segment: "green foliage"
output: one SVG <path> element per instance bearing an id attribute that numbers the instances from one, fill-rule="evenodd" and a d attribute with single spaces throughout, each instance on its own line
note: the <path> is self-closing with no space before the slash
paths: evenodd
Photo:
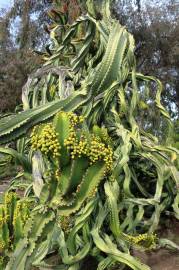
<path id="1" fill-rule="evenodd" d="M 134 41 L 132 35 L 127 32 L 118 22 L 109 16 L 109 11 L 104 14 L 103 20 L 97 20 L 88 14 L 80 17 L 71 26 L 64 25 L 66 31 L 59 35 L 58 33 L 63 25 L 56 25 L 51 31 L 51 35 L 54 35 L 51 54 L 45 64 L 45 67 L 31 78 L 23 92 L 23 104 L 26 111 L 12 117 L 7 120 L 6 118 L 1 121 L 0 136 L 2 143 L 16 138 L 21 135 L 25 134 L 29 128 L 51 117 L 57 112 L 61 110 L 67 111 L 76 110 L 83 107 L 84 114 L 89 117 L 88 121 L 94 123 L 103 121 L 104 115 L 104 110 L 99 109 L 102 107 L 109 112 L 109 119 L 110 117 L 111 108 L 119 110 L 119 104 L 124 103 L 120 110 L 130 124 L 134 129 L 135 123 L 133 117 L 133 113 L 137 114 L 138 110 L 137 106 L 140 100 L 140 96 L 138 90 L 138 86 L 143 85 L 148 88 L 155 83 L 157 88 L 156 105 L 164 116 L 168 119 L 170 118 L 160 103 L 160 96 L 162 89 L 160 82 L 154 78 L 149 76 L 144 76 L 135 72 Z M 83 32 L 87 31 L 88 27 L 91 27 L 90 33 L 94 35 L 93 39 L 88 40 L 88 37 L 84 36 Z M 42 78 L 36 86 L 36 90 L 33 92 L 31 87 L 38 77 Z M 49 94 L 53 86 L 55 93 L 55 97 L 56 101 L 52 101 Z M 125 102 L 131 95 L 133 95 L 131 106 Z M 131 107 L 130 114 L 125 116 L 125 111 L 121 110 L 127 110 L 127 105 Z M 69 65 L 69 70 L 59 67 L 62 65 Z M 74 69 L 74 60 L 76 65 L 78 64 L 78 70 Z M 77 30 L 82 28 L 82 32 Z M 71 51 L 74 46 L 74 52 Z M 54 71 L 57 76 L 54 77 Z M 93 110 L 91 107 L 93 103 Z M 86 102 L 87 106 L 84 106 Z"/>
<path id="2" fill-rule="evenodd" d="M 47 254 L 53 252 L 59 247 L 59 253 L 62 263 L 67 266 L 69 265 L 79 268 L 82 260 L 89 255 L 99 258 L 99 268 L 104 259 L 99 252 L 106 252 L 108 255 L 108 249 L 104 249 L 100 242 L 96 241 L 96 237 L 90 232 L 95 230 L 96 226 L 99 230 L 103 223 L 109 224 L 113 235 L 116 239 L 122 239 L 127 251 L 133 242 L 138 243 L 135 237 L 130 237 L 123 233 L 120 228 L 118 214 L 118 207 L 119 185 L 112 177 L 113 152 L 107 142 L 109 137 L 105 129 L 96 126 L 92 129 L 96 132 L 89 132 L 82 117 L 71 113 L 60 112 L 55 117 L 52 122 L 34 127 L 31 136 L 32 147 L 34 154 L 32 166 L 34 182 L 33 187 L 36 198 L 36 206 L 30 214 L 29 218 L 26 223 L 27 215 L 26 209 L 23 205 L 23 199 L 19 200 L 13 210 L 13 236 L 15 249 L 5 269 L 29 269 L 33 266 L 47 265 L 44 260 Z M 132 269 L 149 269 L 130 256 L 122 252 L 114 250 L 114 254 L 109 252 L 109 256 L 114 262 L 119 261 L 132 267 Z M 105 180 L 105 193 L 102 187 Z M 154 246 L 148 244 L 147 249 Z M 98 218 L 101 223 L 97 226 Z M 103 211 L 100 209 L 104 203 Z M 98 217 L 96 223 L 94 217 Z M 61 159 L 61 156 L 66 157 L 65 159 Z M 96 249 L 97 254 L 92 252 Z M 110 194 L 114 195 L 113 199 Z"/>
<path id="3" fill-rule="evenodd" d="M 15 159 L 17 165 L 21 165 L 27 172 L 31 172 L 31 164 L 28 160 L 26 156 L 25 157 L 24 153 L 20 153 L 17 151 L 11 148 L 8 148 L 0 147 L 0 153 L 2 154 L 9 155 L 14 158 L 14 161 Z"/>
<path id="4" fill-rule="evenodd" d="M 0 205 L 0 244 L 1 262 L 0 269 L 4 269 L 6 263 L 7 263 L 10 252 L 12 252 L 15 248 L 18 242 L 24 235 L 24 226 L 30 214 L 30 209 L 32 206 L 31 200 L 27 198 L 21 199 L 19 197 L 16 193 L 12 192 L 9 192 L 4 195 L 4 200 L 3 204 Z"/>
<path id="5" fill-rule="evenodd" d="M 151 91 L 156 86 L 155 104 L 163 120 L 168 127 L 168 136 L 170 140 L 171 124 L 170 117 L 160 101 L 162 89 L 160 81 L 153 77 L 137 73 L 134 52 L 135 47 L 133 37 L 116 20 L 111 18 L 109 8 L 110 1 L 105 1 L 102 18 L 98 18 L 98 14 L 93 1 L 87 1 L 89 13 L 78 18 L 73 24 L 69 25 L 63 14 L 57 10 L 55 15 L 59 17 L 59 21 L 51 31 L 52 42 L 50 55 L 44 66 L 33 75 L 25 87 L 23 93 L 23 112 L 0 120 L 0 138 L 2 143 L 22 137 L 18 143 L 17 153 L 21 153 L 21 164 L 24 164 L 23 135 L 28 141 L 28 151 L 33 154 L 32 159 L 28 159 L 32 165 L 32 176 L 33 180 L 26 195 L 35 199 L 35 204 L 30 216 L 21 233 L 22 226 L 21 217 L 17 218 L 15 223 L 17 235 L 15 239 L 16 247 L 6 267 L 7 270 L 18 269 L 30 269 L 34 266 L 42 268 L 82 269 L 82 264 L 87 256 L 92 256 L 98 265 L 98 270 L 102 270 L 116 263 L 122 268 L 126 265 L 135 270 L 146 270 L 150 268 L 130 255 L 131 246 L 144 249 L 152 249 L 158 246 L 158 240 L 154 233 L 157 229 L 161 216 L 170 213 L 178 218 L 179 207 L 178 172 L 174 162 L 179 152 L 161 137 L 159 139 L 147 132 L 148 128 L 142 129 L 138 120 L 140 110 L 149 110 L 150 107 L 140 106 L 143 99 L 142 90 Z M 58 253 L 59 263 L 52 265 L 48 264 L 47 257 Z M 19 157 L 16 152 L 12 151 L 9 154 Z"/>
<path id="6" fill-rule="evenodd" d="M 42 183 L 42 192 L 46 192 L 43 188 L 48 186 L 49 194 L 45 193 L 47 197 L 46 204 L 50 200 L 50 205 L 57 207 L 60 215 L 69 215 L 78 210 L 87 197 L 96 192 L 97 186 L 104 175 L 111 171 L 113 153 L 111 148 L 101 141 L 99 137 L 97 137 L 93 134 L 90 134 L 88 130 L 82 128 L 81 130 L 79 128 L 83 119 L 74 114 L 70 113 L 60 112 L 55 117 L 52 123 L 43 124 L 34 128 L 31 137 L 32 147 L 33 149 L 42 153 L 41 159 L 44 161 L 44 167 L 46 163 L 46 170 L 40 172 L 42 179 L 46 179 L 46 183 Z M 34 169 L 33 171 L 35 175 L 39 173 Z M 35 167 L 39 170 L 39 165 Z M 78 172 L 76 172 L 76 168 L 78 168 Z M 56 191 L 51 191 L 55 189 L 56 187 Z"/>

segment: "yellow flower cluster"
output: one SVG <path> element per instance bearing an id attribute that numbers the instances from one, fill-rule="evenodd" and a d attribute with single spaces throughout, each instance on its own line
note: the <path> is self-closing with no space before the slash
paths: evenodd
<path id="1" fill-rule="evenodd" d="M 71 124 L 70 134 L 68 138 L 69 139 L 66 139 L 64 143 L 68 150 L 70 150 L 72 160 L 76 157 L 81 157 L 82 155 L 87 156 L 90 160 L 90 164 L 92 164 L 99 160 L 103 160 L 106 164 L 106 171 L 111 171 L 112 167 L 113 159 L 113 153 L 112 149 L 108 146 L 105 145 L 98 136 L 92 135 L 89 141 L 84 134 L 81 135 L 79 140 L 75 131 L 75 126 L 80 123 L 84 121 L 84 120 L 83 116 L 78 116 L 73 113 L 69 112 L 68 114 Z M 104 139 L 108 140 L 108 135 L 106 130 L 102 129 Z"/>
<path id="2" fill-rule="evenodd" d="M 5 209 L 4 205 L 1 205 L 0 208 L 0 228 L 2 228 L 3 224 L 5 224 L 7 221 L 7 215 L 5 213 Z"/>
<path id="3" fill-rule="evenodd" d="M 4 249 L 5 251 L 6 245 L 8 242 L 6 244 L 4 237 L 4 233 L 6 234 L 8 232 L 4 232 L 7 230 L 7 228 L 4 228 L 7 226 L 8 218 L 8 217 L 5 212 L 7 211 L 5 211 L 5 207 L 6 206 L 2 205 L 0 207 L 0 253 L 3 253 Z"/>
<path id="4" fill-rule="evenodd" d="M 0 240 L 0 253 L 2 253 L 5 248 L 5 242 L 2 240 Z"/>
<path id="5" fill-rule="evenodd" d="M 17 194 L 13 192 L 9 192 L 5 194 L 5 204 L 7 205 L 11 204 L 11 203 L 13 199 L 17 199 Z"/>
<path id="6" fill-rule="evenodd" d="M 68 112 L 67 114 L 69 118 L 70 122 L 72 126 L 73 127 L 74 127 L 83 122 L 84 122 L 84 117 L 83 116 L 79 116 L 71 112 Z"/>
<path id="7" fill-rule="evenodd" d="M 16 222 L 18 217 L 20 218 L 23 224 L 25 224 L 25 223 L 29 217 L 30 212 L 29 211 L 29 203 L 27 201 L 23 201 L 19 200 L 16 205 L 16 206 L 13 217 L 13 224 L 14 226 Z"/>
<path id="8" fill-rule="evenodd" d="M 56 169 L 55 174 L 56 179 L 59 180 L 60 180 L 61 173 L 59 169 Z"/>
<path id="9" fill-rule="evenodd" d="M 42 128 L 39 134 L 38 135 L 37 128 L 37 127 L 34 128 L 32 133 L 31 136 L 32 149 L 34 150 L 38 150 L 38 149 L 43 153 L 47 155 L 48 153 L 52 153 L 52 154 L 54 158 L 60 156 L 60 145 L 58 141 L 57 136 L 53 127 L 52 124 L 44 124 Z"/>
<path id="10" fill-rule="evenodd" d="M 69 118 L 71 125 L 70 130 L 70 134 L 68 138 L 69 139 L 65 139 L 64 144 L 67 148 L 69 150 L 71 150 L 71 155 L 72 159 L 74 159 L 76 154 L 79 153 L 79 157 L 83 152 L 84 155 L 83 151 L 85 151 L 87 142 L 81 138 L 80 144 L 79 146 L 79 142 L 76 136 L 75 129 L 76 126 L 84 121 L 84 120 L 83 116 L 78 116 L 75 114 L 71 112 L 68 112 L 67 114 Z"/>
<path id="11" fill-rule="evenodd" d="M 74 128 L 71 127 L 70 130 L 70 134 L 67 140 L 66 138 L 64 141 L 64 144 L 67 148 L 68 150 L 72 150 L 74 146 L 74 145 L 78 143 L 78 141 L 76 137 L 76 134 Z"/>
<path id="12" fill-rule="evenodd" d="M 101 142 L 100 138 L 93 135 L 92 138 L 90 145 L 90 153 L 89 157 L 91 162 L 91 164 L 99 160 L 104 160 L 104 161 L 106 165 L 107 171 L 111 171 L 112 167 L 113 159 L 113 153 L 112 149 L 108 146 Z"/>
<path id="13" fill-rule="evenodd" d="M 76 156 L 81 157 L 83 155 L 88 156 L 89 154 L 89 147 L 87 139 L 83 136 L 81 136 L 80 141 L 74 136 L 76 135 L 73 135 L 73 138 L 71 137 L 68 138 L 68 140 L 66 140 L 65 144 L 67 147 L 67 149 L 71 151 L 71 158 L 74 159 L 75 157 Z"/>
<path id="14" fill-rule="evenodd" d="M 106 166 L 106 171 L 111 171 L 113 162 L 113 152 L 111 148 L 103 143 L 102 143 L 100 138 L 94 135 L 91 135 L 91 137 L 89 141 L 85 136 L 86 135 L 81 135 L 80 139 L 78 139 L 75 133 L 74 129 L 73 129 L 70 134 L 69 138 L 65 140 L 65 146 L 67 146 L 67 149 L 70 150 L 72 160 L 76 157 L 80 157 L 83 155 L 88 157 L 90 161 L 90 166 L 94 163 L 99 160 L 103 160 L 105 162 Z"/>
<path id="15" fill-rule="evenodd" d="M 6 203 L 4 204 L 5 208 L 4 206 L 5 212 L 5 217 L 7 221 L 9 217 L 9 213 L 12 206 L 13 203 L 14 205 L 14 200 L 15 202 L 18 198 L 17 194 L 14 192 L 7 192 L 5 195 L 4 202 Z"/>
<path id="16" fill-rule="evenodd" d="M 137 236 L 128 236 L 129 240 L 130 241 L 134 244 L 148 249 L 152 249 L 156 246 L 156 242 L 157 238 L 156 234 L 150 234 L 144 233 L 146 234 L 141 234 Z"/>

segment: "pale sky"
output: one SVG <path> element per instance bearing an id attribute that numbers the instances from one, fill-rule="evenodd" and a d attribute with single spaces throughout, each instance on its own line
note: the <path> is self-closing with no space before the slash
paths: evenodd
<path id="1" fill-rule="evenodd" d="M 6 8 L 10 6 L 13 2 L 13 0 L 0 0 L 0 10 L 2 8 Z"/>

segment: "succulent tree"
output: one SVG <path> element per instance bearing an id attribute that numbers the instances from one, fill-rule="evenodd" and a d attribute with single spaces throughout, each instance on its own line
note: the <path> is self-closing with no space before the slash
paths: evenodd
<path id="1" fill-rule="evenodd" d="M 102 120 L 104 110 L 99 110 L 102 102 L 109 113 L 112 105 L 118 108 L 122 98 L 133 95 L 131 110 L 131 116 L 136 109 L 140 96 L 137 90 L 137 82 L 147 88 L 150 83 L 156 83 L 158 89 L 156 99 L 156 103 L 163 115 L 169 119 L 169 116 L 160 103 L 161 85 L 155 78 L 139 74 L 135 72 L 134 41 L 132 35 L 127 32 L 116 20 L 111 18 L 108 8 L 109 3 L 107 2 L 103 9 L 103 18 L 99 20 L 88 14 L 79 17 L 72 25 L 68 25 L 63 14 L 59 13 L 59 18 L 62 17 L 60 24 L 56 23 L 54 27 L 51 31 L 51 35 L 53 42 L 49 52 L 50 54 L 43 68 L 30 77 L 27 84 L 24 88 L 22 97 L 23 101 L 24 112 L 1 120 L 1 128 L 0 133 L 1 141 L 4 142 L 15 138 L 25 133 L 29 128 L 38 123 L 46 120 L 58 111 L 63 110 L 68 111 L 83 108 L 84 113 L 94 122 Z M 93 104 L 93 113 L 90 114 L 91 106 L 85 111 L 85 105 Z M 120 110 L 125 110 L 125 103 L 121 106 Z M 132 124 L 132 119 L 128 119 L 128 121 Z M 116 100 L 117 98 L 118 102 L 110 102 Z M 65 68 L 61 66 L 65 64 Z"/>
<path id="2" fill-rule="evenodd" d="M 25 225 L 23 237 L 19 241 L 5 269 L 29 269 L 33 266 L 53 269 L 83 269 L 84 259 L 90 256 L 96 261 L 98 270 L 109 268 L 114 264 L 119 263 L 122 270 L 127 264 L 131 269 L 150 269 L 130 255 L 131 246 L 150 249 L 161 243 L 154 234 L 158 226 L 162 214 L 171 214 L 178 218 L 179 208 L 179 173 L 174 165 L 179 151 L 170 145 L 170 140 L 164 141 L 162 136 L 158 139 L 152 134 L 147 132 L 150 123 L 146 123 L 145 131 L 140 125 L 139 116 L 142 110 L 150 110 L 151 92 L 155 88 L 155 103 L 168 129 L 168 139 L 172 128 L 169 115 L 160 102 L 162 87 L 160 81 L 153 77 L 137 73 L 134 53 L 135 47 L 133 36 L 110 15 L 110 1 L 99 1 L 83 1 L 83 5 L 87 8 L 88 12 L 69 25 L 67 16 L 58 7 L 58 1 L 54 1 L 57 5 L 51 14 L 55 21 L 51 29 L 52 42 L 45 55 L 45 65 L 29 77 L 22 94 L 23 111 L 15 115 L 5 117 L 0 120 L 0 139 L 2 144 L 20 138 L 20 142 L 26 138 L 31 156 L 32 182 L 26 195 L 34 198 L 36 203 Z M 48 264 L 46 258 L 58 252 L 60 261 L 55 265 Z"/>
<path id="3" fill-rule="evenodd" d="M 92 256 L 98 263 L 98 269 L 102 269 L 119 261 L 123 265 L 127 265 L 134 269 L 149 269 L 147 266 L 143 265 L 129 254 L 129 249 L 132 244 L 142 248 L 154 248 L 156 244 L 156 237 L 152 234 L 144 234 L 137 236 L 128 235 L 120 228 L 119 217 L 118 202 L 120 199 L 119 185 L 112 172 L 113 164 L 113 150 L 111 141 L 106 129 L 95 126 L 91 132 L 88 129 L 83 118 L 72 113 L 59 112 L 54 118 L 52 122 L 35 126 L 31 135 L 31 141 L 34 154 L 32 159 L 33 175 L 34 180 L 33 185 L 33 189 L 37 204 L 31 213 L 24 228 L 24 234 L 22 238 L 18 243 L 14 252 L 11 257 L 6 269 L 31 269 L 32 266 L 43 267 L 55 267 L 55 265 L 48 265 L 45 261 L 47 254 L 52 254 L 59 249 L 59 264 L 67 269 L 81 269 L 85 257 Z M 101 239 L 100 230 L 104 235 Z"/>

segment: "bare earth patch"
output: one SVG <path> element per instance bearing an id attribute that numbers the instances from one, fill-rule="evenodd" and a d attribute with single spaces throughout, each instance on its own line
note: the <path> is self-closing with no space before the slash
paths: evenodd
<path id="1" fill-rule="evenodd" d="M 179 252 L 174 251 L 170 251 L 164 248 L 154 252 L 140 252 L 135 250 L 134 253 L 135 256 L 140 258 L 144 263 L 150 266 L 152 270 L 179 270 Z M 162 238 L 166 238 L 171 240 L 175 242 L 175 243 L 179 245 L 179 222 L 175 220 L 169 220 L 167 226 L 167 228 L 162 229 L 160 233 Z"/>

